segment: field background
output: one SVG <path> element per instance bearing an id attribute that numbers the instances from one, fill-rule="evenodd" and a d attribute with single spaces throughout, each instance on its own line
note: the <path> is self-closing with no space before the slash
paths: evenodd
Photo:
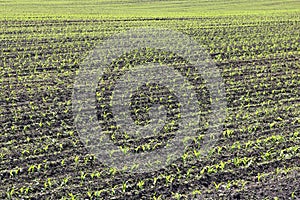
<path id="1" fill-rule="evenodd" d="M 37 18 L 48 16 L 54 17 L 91 18 L 110 18 L 147 17 L 187 17 L 225 15 L 243 15 L 247 14 L 254 15 L 290 14 L 299 12 L 300 2 L 296 0 L 282 1 L 284 0 L 255 0 L 251 1 L 243 0 L 215 0 L 211 1 L 205 0 L 139 0 L 120 0 L 118 1 L 114 0 L 110 1 L 106 0 L 87 0 L 83 1 L 77 0 L 43 0 L 39 1 L 27 0 L 17 0 L 15 1 L 5 0 L 0 2 L 0 10 L 1 16 L 9 18 L 20 17 L 24 16 L 39 17 Z"/>
<path id="2" fill-rule="evenodd" d="M 300 122 L 300 1 L 266 0 L 202 1 L 204 0 L 176 1 L 143 0 L 135 1 L 100 1 L 51 0 L 47 1 L 21 0 L 12 1 L 2 0 L 0 6 L 0 199 L 300 199 L 300 193 Z M 198 146 L 193 146 L 179 159 L 172 165 L 155 172 L 138 174 L 119 171 L 105 165 L 88 152 L 81 141 L 74 125 L 74 117 L 72 111 L 72 91 L 75 78 L 82 62 L 91 50 L 109 36 L 132 28 L 146 26 L 167 28 L 182 32 L 192 37 L 205 48 L 218 67 L 225 82 L 226 100 L 228 104 L 227 115 L 221 136 L 206 157 L 197 156 Z M 156 52 L 155 58 L 147 57 L 149 52 L 144 52 L 138 61 L 131 54 L 125 63 L 138 64 L 144 59 L 163 62 L 165 54 Z M 182 64 L 175 59 L 173 64 Z"/>

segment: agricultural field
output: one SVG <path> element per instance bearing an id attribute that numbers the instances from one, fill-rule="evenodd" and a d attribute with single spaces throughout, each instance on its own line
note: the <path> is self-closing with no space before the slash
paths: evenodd
<path id="1" fill-rule="evenodd" d="M 209 1 L 203 0 L 161 0 L 115 0 L 59 1 L 15 0 L 0 1 L 0 199 L 177 199 L 300 199 L 300 18 L 300 2 L 296 0 L 252 0 Z M 196 42 L 209 58 L 207 62 L 213 64 L 209 79 L 185 57 L 163 48 L 143 47 L 115 56 L 107 65 L 101 77 L 93 78 L 93 69 L 84 71 L 83 66 L 93 66 L 93 61 L 98 62 L 103 58 L 94 54 L 101 52 L 106 56 L 124 46 L 128 47 L 140 35 L 130 30 L 145 30 L 139 28 L 146 28 L 158 46 L 168 40 L 179 49 L 187 49 L 191 59 L 198 55 L 184 39 L 180 38 L 182 33 Z M 170 163 L 151 170 L 137 170 L 139 165 L 128 166 L 125 161 L 128 155 L 139 155 L 166 149 L 178 134 L 186 134 L 186 129 L 181 130 L 181 120 L 190 124 L 191 140 L 181 153 Z M 116 158 L 125 165 L 119 168 L 94 152 L 87 143 L 95 143 L 100 137 L 106 137 L 125 154 Z M 89 99 L 77 92 L 85 81 L 95 83 L 93 112 L 97 118 L 87 115 L 86 120 L 79 120 L 78 115 L 91 112 L 85 106 Z M 154 64 L 167 67 L 161 73 L 165 77 L 156 81 L 147 80 L 136 90 L 133 83 L 142 81 L 146 74 L 155 78 L 160 74 L 152 71 L 160 68 Z M 106 46 L 114 35 L 133 37 L 95 52 L 99 45 Z M 89 124 L 95 121 L 101 126 L 101 131 L 97 132 L 96 139 L 82 136 L 82 131 L 88 133 L 93 131 Z M 122 100 L 130 92 L 130 111 L 122 118 Z M 124 127 L 130 126 L 139 127 L 139 137 L 121 130 L 118 123 L 124 123 Z M 142 128 L 151 126 L 154 122 L 166 124 L 153 135 Z M 181 90 L 188 91 L 191 87 L 193 91 L 187 104 L 177 95 Z M 198 111 L 200 122 L 194 125 L 194 115 L 189 115 L 194 109 Z M 178 77 L 185 77 L 191 85 L 185 86 Z M 176 41 L 166 30 L 178 33 Z M 175 89 L 159 84 L 164 81 L 168 85 L 172 82 Z M 158 116 L 152 112 L 159 112 L 157 122 L 150 119 Z M 207 137 L 210 129 L 216 136 Z M 119 99 L 115 90 L 123 91 Z M 152 107 L 163 104 L 163 109 Z M 137 66 L 150 66 L 143 69 Z M 158 29 L 163 34 L 156 34 Z M 144 74 L 140 78 L 138 72 Z M 163 35 L 166 39 L 160 40 Z"/>

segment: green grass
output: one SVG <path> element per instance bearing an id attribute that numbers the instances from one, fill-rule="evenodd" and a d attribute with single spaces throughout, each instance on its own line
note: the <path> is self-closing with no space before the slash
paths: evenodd
<path id="1" fill-rule="evenodd" d="M 300 1 L 296 0 L 240 0 L 216 0 L 212 1 L 204 0 L 115 0 L 111 1 L 105 0 L 87 0 L 83 1 L 79 0 L 14 0 L 4 0 L 0 2 L 0 18 L 7 18 L 48 17 L 77 18 L 107 18 L 152 17 L 186 17 L 205 16 L 228 15 L 269 15 L 300 12 Z"/>

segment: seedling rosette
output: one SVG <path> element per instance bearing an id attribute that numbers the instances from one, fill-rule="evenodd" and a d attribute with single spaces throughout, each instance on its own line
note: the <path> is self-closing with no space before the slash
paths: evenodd
<path id="1" fill-rule="evenodd" d="M 193 39 L 179 32 L 165 29 L 157 29 L 141 28 L 119 33 L 104 41 L 92 51 L 82 64 L 74 85 L 73 96 L 73 111 L 75 118 L 75 125 L 82 141 L 91 152 L 96 155 L 99 161 L 118 169 L 132 169 L 133 165 L 138 172 L 158 170 L 180 158 L 191 144 L 200 141 L 196 140 L 202 130 L 205 130 L 200 146 L 201 155 L 205 156 L 208 151 L 214 144 L 216 137 L 223 133 L 222 124 L 225 117 L 226 105 L 224 85 L 220 73 L 208 55 Z M 155 59 L 162 55 L 169 55 L 164 59 Z"/>

